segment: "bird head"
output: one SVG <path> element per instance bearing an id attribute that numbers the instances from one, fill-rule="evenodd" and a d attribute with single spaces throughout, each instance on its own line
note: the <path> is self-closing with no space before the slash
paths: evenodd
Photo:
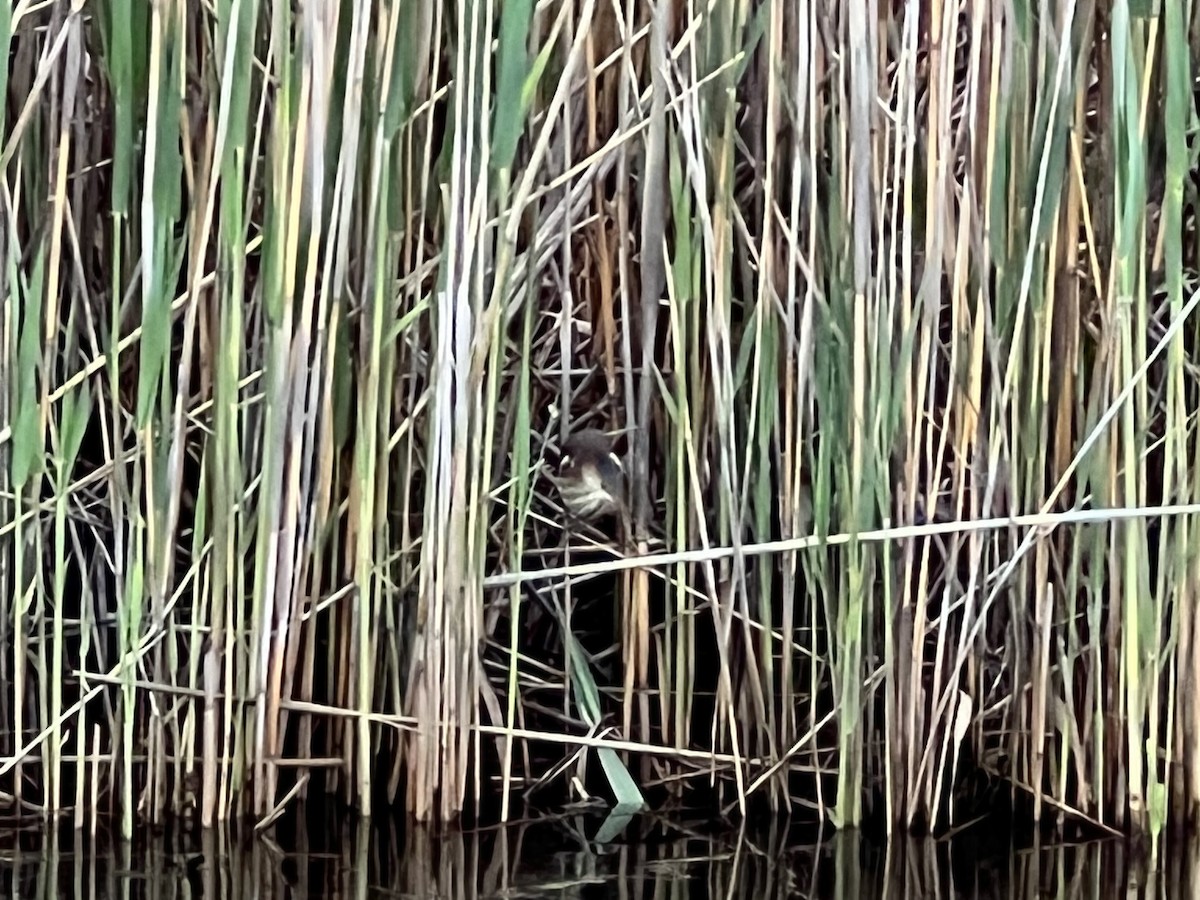
<path id="1" fill-rule="evenodd" d="M 620 457 L 613 451 L 614 435 L 597 429 L 584 429 L 572 434 L 564 443 L 557 475 L 554 480 L 567 511 L 576 518 L 591 521 L 619 512 L 624 506 L 624 470 Z"/>

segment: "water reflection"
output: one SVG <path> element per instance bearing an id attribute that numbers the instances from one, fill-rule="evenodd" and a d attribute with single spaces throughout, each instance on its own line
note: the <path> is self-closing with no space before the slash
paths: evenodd
<path id="1" fill-rule="evenodd" d="M 361 825 L 325 825 L 255 836 L 219 832 L 183 837 L 169 834 L 143 835 L 132 846 L 76 834 L 0 833 L 0 896 L 36 900 L 67 898 L 74 900 L 225 900 L 307 898 L 548 898 L 757 898 L 1020 898 L 1179 898 L 1200 896 L 1200 844 L 1167 848 L 1157 869 L 1147 866 L 1119 841 L 1020 849 L 959 842 L 953 844 L 908 840 L 884 849 L 855 834 L 830 834 L 825 841 L 798 845 L 780 830 L 715 836 L 652 823 L 626 833 L 627 843 L 599 847 L 590 841 L 596 824 L 581 818 L 438 836 L 427 830 Z"/>

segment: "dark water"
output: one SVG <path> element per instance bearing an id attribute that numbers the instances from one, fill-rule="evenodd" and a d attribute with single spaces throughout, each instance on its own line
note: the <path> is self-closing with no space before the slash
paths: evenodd
<path id="1" fill-rule="evenodd" d="M 833 834 L 802 843 L 773 826 L 757 833 L 704 834 L 679 824 L 637 823 L 621 837 L 629 843 L 595 845 L 595 822 L 580 818 L 437 836 L 423 829 L 317 821 L 301 832 L 232 835 L 228 830 L 187 836 L 143 833 L 130 845 L 80 834 L 31 831 L 0 833 L 0 897 L 83 900 L 297 898 L 556 898 L 772 898 L 1098 898 L 1131 897 L 1179 898 L 1200 896 L 1200 845 L 1168 847 L 1156 863 L 1134 857 L 1122 841 L 1013 849 L 1000 834 L 985 835 L 987 843 L 904 840 L 885 847 L 856 834 Z"/>

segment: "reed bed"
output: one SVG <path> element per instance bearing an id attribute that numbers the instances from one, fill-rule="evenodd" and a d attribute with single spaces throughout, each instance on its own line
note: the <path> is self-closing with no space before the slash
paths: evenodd
<path id="1" fill-rule="evenodd" d="M 396 802 L 420 821 L 445 821 L 495 802 L 502 819 L 528 799 L 599 800 L 626 814 L 650 804 L 699 802 L 734 817 L 762 808 L 896 830 L 954 828 L 1001 799 L 1029 820 L 1155 835 L 1200 811 L 1200 652 L 1197 455 L 1197 72 L 1200 14 L 1191 2 L 840 3 L 427 0 L 294 4 L 277 0 L 17 2 L 0 10 L 4 102 L 0 172 L 0 797 L 11 817 L 67 817 L 80 829 L 115 815 L 122 831 L 194 810 L 205 825 L 248 816 L 265 825 L 306 796 L 344 801 L 365 815 Z M 618 533 L 567 527 L 545 474 L 556 441 L 584 423 L 626 429 L 630 518 Z"/>

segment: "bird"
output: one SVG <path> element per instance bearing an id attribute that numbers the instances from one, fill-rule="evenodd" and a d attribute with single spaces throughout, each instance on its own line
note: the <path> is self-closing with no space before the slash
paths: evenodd
<path id="1" fill-rule="evenodd" d="M 583 429 L 573 434 L 564 441 L 557 475 L 551 477 L 569 514 L 579 520 L 595 522 L 606 516 L 621 513 L 625 508 L 624 469 L 620 458 L 613 450 L 613 436 L 598 429 Z"/>

